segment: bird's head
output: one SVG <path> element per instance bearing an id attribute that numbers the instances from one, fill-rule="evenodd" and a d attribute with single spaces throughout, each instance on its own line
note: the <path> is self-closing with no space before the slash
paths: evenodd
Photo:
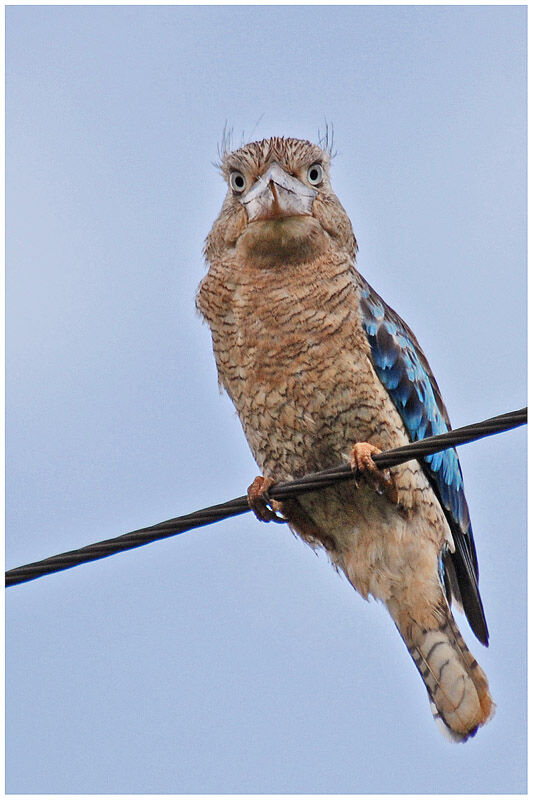
<path id="1" fill-rule="evenodd" d="M 258 267 L 276 267 L 313 261 L 330 248 L 353 253 L 356 247 L 350 220 L 331 188 L 329 173 L 330 158 L 328 153 L 310 142 L 296 139 L 276 137 L 249 144 L 224 156 L 220 165 L 228 186 L 228 191 L 220 214 L 206 241 L 206 256 L 209 261 L 220 256 L 232 255 Z"/>

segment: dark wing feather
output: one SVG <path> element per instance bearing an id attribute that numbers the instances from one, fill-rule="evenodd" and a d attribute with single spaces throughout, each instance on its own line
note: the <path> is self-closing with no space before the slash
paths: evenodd
<path id="1" fill-rule="evenodd" d="M 367 335 L 376 372 L 399 412 L 411 441 L 415 441 L 450 430 L 451 426 L 438 386 L 427 361 L 413 333 L 403 321 L 379 296 L 368 284 L 362 282 L 361 301 L 364 328 Z M 463 608 L 475 635 L 484 644 L 488 644 L 488 631 L 478 587 L 478 564 L 459 460 L 455 449 L 448 449 L 419 460 L 437 496 L 449 523 L 456 551 L 447 555 L 443 553 L 443 568 L 447 590 L 452 592 Z"/>

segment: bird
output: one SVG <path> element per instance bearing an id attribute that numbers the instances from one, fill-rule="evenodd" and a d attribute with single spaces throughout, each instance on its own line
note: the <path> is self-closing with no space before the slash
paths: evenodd
<path id="1" fill-rule="evenodd" d="M 219 384 L 232 400 L 260 472 L 248 489 L 249 506 L 260 521 L 286 521 L 292 531 L 314 549 L 324 548 L 334 566 L 363 598 L 379 600 L 387 609 L 425 684 L 434 718 L 451 741 L 464 742 L 492 717 L 495 708 L 485 673 L 468 648 L 453 617 L 452 605 L 463 611 L 478 641 L 488 646 L 488 629 L 479 590 L 479 570 L 460 464 L 454 448 L 383 470 L 377 468 L 372 455 L 450 430 L 450 420 L 430 366 L 412 330 L 359 273 L 355 264 L 358 246 L 349 217 L 332 189 L 330 175 L 331 149 L 298 138 L 272 137 L 223 152 L 219 166 L 228 188 L 222 207 L 204 243 L 207 271 L 198 288 L 195 306 L 210 328 Z M 349 462 L 355 479 L 279 502 L 268 496 L 272 484 Z"/>

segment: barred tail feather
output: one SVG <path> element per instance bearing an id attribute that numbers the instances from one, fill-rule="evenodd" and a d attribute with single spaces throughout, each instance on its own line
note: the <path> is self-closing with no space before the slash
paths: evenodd
<path id="1" fill-rule="evenodd" d="M 426 686 L 433 715 L 444 733 L 454 741 L 465 741 L 476 733 L 479 727 L 489 721 L 493 714 L 495 707 L 490 694 L 486 675 L 468 649 L 449 610 L 441 626 L 431 629 L 424 629 L 411 620 L 406 630 L 399 629 L 401 634 Z"/>

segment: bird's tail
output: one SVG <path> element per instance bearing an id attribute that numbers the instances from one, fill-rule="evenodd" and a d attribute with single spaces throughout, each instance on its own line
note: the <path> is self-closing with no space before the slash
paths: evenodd
<path id="1" fill-rule="evenodd" d="M 476 733 L 477 729 L 492 717 L 495 707 L 490 694 L 486 675 L 468 649 L 448 608 L 441 623 L 430 629 L 424 628 L 411 618 L 407 622 L 396 614 L 390 605 L 389 610 L 421 675 L 427 689 L 434 719 L 444 727 L 443 732 L 455 741 L 465 741 Z"/>

